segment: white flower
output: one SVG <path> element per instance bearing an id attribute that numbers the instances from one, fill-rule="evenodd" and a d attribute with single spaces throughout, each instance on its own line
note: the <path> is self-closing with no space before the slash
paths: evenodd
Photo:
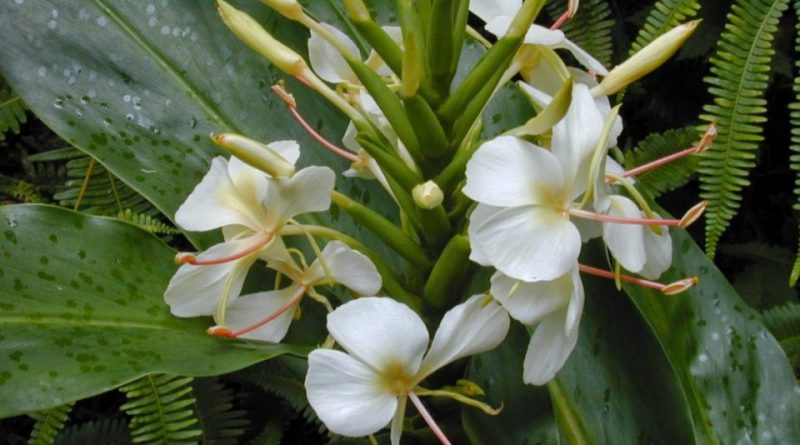
<path id="1" fill-rule="evenodd" d="M 508 276 L 528 282 L 554 279 L 567 273 L 577 261 L 581 243 L 581 235 L 568 216 L 574 200 L 586 191 L 590 157 L 602 132 L 603 120 L 585 86 L 575 84 L 571 106 L 565 117 L 553 129 L 551 149 L 546 149 L 512 136 L 502 136 L 482 144 L 467 165 L 466 172 L 467 179 L 463 192 L 479 204 L 470 217 L 469 235 L 472 248 L 471 259 L 484 265 L 492 265 Z"/>
<path id="2" fill-rule="evenodd" d="M 529 326 L 537 326 L 528 347 L 523 366 L 523 379 L 526 384 L 543 385 L 553 378 L 563 366 L 576 344 L 584 302 L 584 291 L 576 262 L 567 273 L 553 280 L 530 283 L 521 282 L 498 272 L 491 279 L 491 293 L 515 319 Z"/>
<path id="3" fill-rule="evenodd" d="M 483 305 L 484 296 L 478 295 L 446 312 L 426 355 L 429 338 L 424 322 L 410 308 L 389 298 L 367 297 L 344 304 L 328 315 L 328 330 L 335 340 L 346 352 L 319 348 L 309 355 L 309 367 L 305 382 L 308 400 L 319 417 L 332 432 L 347 436 L 362 436 L 374 433 L 391 422 L 391 443 L 399 444 L 406 402 L 409 397 L 418 409 L 423 409 L 414 391 L 417 384 L 441 367 L 458 359 L 492 349 L 502 341 L 509 327 L 508 314 L 495 302 Z"/>
<path id="4" fill-rule="evenodd" d="M 320 78 L 334 84 L 347 83 L 358 85 L 362 84 L 344 58 L 336 49 L 336 48 L 318 34 L 312 30 L 308 41 L 309 55 L 309 61 L 312 69 Z M 325 28 L 349 50 L 351 54 L 359 55 L 360 51 L 355 43 L 350 39 L 348 35 L 331 25 L 324 23 L 319 24 Z M 373 50 L 365 63 L 382 76 L 390 76 L 392 72 Z M 386 26 L 381 28 L 398 44 L 402 43 L 401 29 L 397 27 Z"/>
<path id="5" fill-rule="evenodd" d="M 370 259 L 339 241 L 331 241 L 325 247 L 318 258 L 308 267 L 304 269 L 297 266 L 291 257 L 273 258 L 268 262 L 268 267 L 279 271 L 291 279 L 293 284 L 283 289 L 244 295 L 235 300 L 228 308 L 225 322 L 225 326 L 233 330 L 233 335 L 237 337 L 274 342 L 280 342 L 286 334 L 296 309 L 303 295 L 315 286 L 340 284 L 359 294 L 375 294 L 380 290 L 382 283 L 381 277 Z M 236 331 L 247 330 L 241 334 Z"/>
<path id="6" fill-rule="evenodd" d="M 213 158 L 210 170 L 176 213 L 176 222 L 186 230 L 201 231 L 222 228 L 225 241 L 197 255 L 181 255 L 178 259 L 185 263 L 172 278 L 165 292 L 165 299 L 174 315 L 185 317 L 210 315 L 225 307 L 239 295 L 248 269 L 258 258 L 267 259 L 285 254 L 285 248 L 277 233 L 293 216 L 307 212 L 328 210 L 335 179 L 333 171 L 326 167 L 310 167 L 300 170 L 290 178 L 272 178 L 235 158 L 228 161 L 221 157 Z M 299 154 L 296 142 L 289 141 L 270 145 L 293 164 Z"/>
<path id="7" fill-rule="evenodd" d="M 567 49 L 583 66 L 600 75 L 607 75 L 608 71 L 602 64 L 581 48 L 566 38 L 563 32 L 559 30 L 551 30 L 535 24 L 530 27 L 524 38 L 524 44 L 543 46 L 552 49 Z M 522 0 L 471 0 L 469 6 L 470 11 L 486 22 L 485 29 L 497 37 L 502 37 L 506 32 L 514 17 L 522 5 Z"/>

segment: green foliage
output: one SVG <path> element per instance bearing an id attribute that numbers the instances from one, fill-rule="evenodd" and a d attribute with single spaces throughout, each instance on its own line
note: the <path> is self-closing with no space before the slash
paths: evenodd
<path id="1" fill-rule="evenodd" d="M 126 421 L 122 419 L 103 419 L 96 421 L 92 421 L 70 426 L 63 431 L 55 440 L 54 445 L 131 445 L 131 441 L 130 432 Z"/>
<path id="2" fill-rule="evenodd" d="M 41 203 L 46 202 L 46 198 L 41 194 L 37 186 L 23 179 L 19 179 L 3 175 L 0 175 L 0 193 L 7 196 L 17 202 L 22 203 Z"/>
<path id="3" fill-rule="evenodd" d="M 790 160 L 790 168 L 796 173 L 794 194 L 797 198 L 794 208 L 795 212 L 800 212 L 800 57 L 795 63 L 795 75 L 793 83 L 793 87 L 794 99 L 789 106 L 790 112 L 791 138 L 790 149 L 792 153 Z M 798 240 L 797 255 L 792 270 L 789 281 L 790 285 L 794 286 L 800 278 L 800 240 Z M 795 39 L 795 50 L 800 52 L 800 20 L 795 27 L 796 32 Z M 800 14 L 800 1 L 794 1 L 795 14 Z"/>
<path id="4" fill-rule="evenodd" d="M 626 169 L 637 167 L 691 147 L 698 141 L 698 133 L 695 127 L 685 127 L 658 133 L 650 134 L 634 148 L 626 152 L 623 163 Z M 654 198 L 666 192 L 674 190 L 684 185 L 695 176 L 697 167 L 699 163 L 697 156 L 691 155 L 636 176 L 637 184 L 641 191 L 646 192 Z"/>
<path id="5" fill-rule="evenodd" d="M 234 409 L 236 401 L 234 391 L 215 379 L 194 380 L 193 388 L 196 401 L 194 406 L 201 431 L 201 444 L 206 445 L 234 445 L 241 443 L 240 439 L 246 432 L 250 424 L 246 411 L 239 409 Z"/>
<path id="6" fill-rule="evenodd" d="M 134 224 L 143 229 L 151 233 L 166 235 L 174 235 L 180 233 L 180 231 L 174 227 L 161 221 L 150 215 L 136 213 L 129 209 L 117 213 L 116 218 Z"/>
<path id="7" fill-rule="evenodd" d="M 192 391 L 192 378 L 165 374 L 151 374 L 119 388 L 130 400 L 120 408 L 132 416 L 130 428 L 134 443 L 159 445 L 176 444 L 195 444 L 202 431 L 198 427 L 198 420 L 192 408 L 195 401 Z"/>
<path id="8" fill-rule="evenodd" d="M 20 96 L 14 92 L 2 77 L 0 77 L 0 141 L 5 140 L 5 134 L 10 131 L 18 134 L 20 130 L 20 124 L 25 123 L 27 119 L 25 112 L 26 107 Z"/>
<path id="9" fill-rule="evenodd" d="M 637 52 L 658 37 L 676 26 L 696 16 L 701 6 L 697 0 L 661 0 L 656 2 L 650 11 L 631 46 L 630 54 Z"/>
<path id="10" fill-rule="evenodd" d="M 800 304 L 790 302 L 784 305 L 772 308 L 762 313 L 762 319 L 765 325 L 780 343 L 792 363 L 796 368 L 800 366 Z"/>
<path id="11" fill-rule="evenodd" d="M 52 445 L 59 433 L 63 428 L 73 407 L 73 403 L 69 403 L 47 410 L 38 412 L 31 415 L 36 421 L 28 443 L 30 445 Z"/>
<path id="12" fill-rule="evenodd" d="M 608 0 L 585 0 L 580 3 L 578 11 L 575 16 L 564 24 L 561 28 L 568 37 L 572 41 L 592 55 L 606 67 L 611 67 L 613 52 L 613 44 L 611 32 L 615 22 L 610 18 L 612 12 Z M 566 0 L 558 0 L 547 3 L 546 10 L 551 17 L 556 18 L 566 9 Z"/>
<path id="13" fill-rule="evenodd" d="M 728 23 L 718 43 L 716 53 L 711 60 L 711 75 L 705 79 L 713 96 L 713 104 L 707 104 L 701 117 L 706 121 L 717 125 L 718 135 L 709 150 L 703 154 L 700 165 L 701 195 L 710 204 L 706 213 L 706 253 L 713 259 L 720 238 L 739 208 L 741 199 L 741 190 L 750 184 L 747 176 L 755 164 L 756 151 L 763 138 L 763 125 L 765 121 L 766 101 L 764 97 L 774 52 L 772 46 L 779 19 L 788 6 L 788 0 L 737 0 L 727 18 Z"/>

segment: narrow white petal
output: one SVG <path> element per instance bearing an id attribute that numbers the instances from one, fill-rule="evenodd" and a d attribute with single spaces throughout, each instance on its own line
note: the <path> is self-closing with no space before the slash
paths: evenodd
<path id="1" fill-rule="evenodd" d="M 444 315 L 436 332 L 430 349 L 423 362 L 419 378 L 429 375 L 441 367 L 458 359 L 490 350 L 496 347 L 505 337 L 509 328 L 510 322 L 507 312 L 498 304 L 494 300 L 485 305 L 486 295 L 475 295 L 463 303 L 452 308 Z"/>
<path id="2" fill-rule="evenodd" d="M 558 371 L 562 368 L 577 342 L 578 330 L 574 330 L 570 336 L 564 336 L 564 311 L 549 316 L 540 323 L 532 337 L 527 350 L 523 366 L 523 379 L 526 384 L 543 385 L 554 378 Z"/>
<path id="3" fill-rule="evenodd" d="M 581 244 L 580 234 L 572 223 L 562 215 L 556 212 L 538 207 L 526 206 L 499 210 L 474 231 L 471 242 L 480 246 L 481 250 L 498 270 L 509 276 L 528 282 L 554 279 L 566 273 L 576 263 Z"/>
<path id="4" fill-rule="evenodd" d="M 501 136 L 483 144 L 468 162 L 466 168 L 466 184 L 462 190 L 464 194 L 481 203 L 504 207 L 509 207 L 536 204 L 557 205 L 560 197 L 563 193 L 564 180 L 558 159 L 547 150 L 513 136 Z"/>
<path id="5" fill-rule="evenodd" d="M 552 95 L 529 84 L 520 80 L 517 84 L 525 95 L 533 102 L 539 107 L 543 109 L 552 101 Z M 557 90 L 557 87 L 556 90 L 551 92 L 554 94 Z M 538 64 L 541 65 L 547 65 L 545 64 Z"/>
<path id="6" fill-rule="evenodd" d="M 469 3 L 469 10 L 477 16 L 487 23 L 500 16 L 505 16 L 509 18 L 509 24 L 511 19 L 515 16 L 522 5 L 522 0 L 471 0 Z"/>
<path id="7" fill-rule="evenodd" d="M 331 83 L 342 83 L 346 82 L 355 83 L 359 83 L 355 75 L 343 57 L 334 47 L 312 30 L 308 41 L 309 55 L 309 60 L 311 67 L 319 77 Z M 321 23 L 322 26 L 343 42 L 346 47 L 350 50 L 352 54 L 359 56 L 359 51 L 357 47 L 347 35 L 333 26 L 325 23 Z"/>
<path id="8" fill-rule="evenodd" d="M 219 301 L 227 291 L 230 303 L 239 295 L 249 268 L 258 257 L 257 252 L 237 260 L 221 264 L 204 266 L 182 265 L 171 279 L 165 292 L 164 297 L 173 314 L 180 317 L 190 317 L 208 315 L 215 313 Z M 252 244 L 252 240 L 246 238 L 241 240 L 230 241 L 215 245 L 206 251 L 198 255 L 198 259 L 203 260 L 230 256 L 245 249 Z"/>
<path id="9" fill-rule="evenodd" d="M 400 440 L 402 435 L 404 424 L 404 418 L 408 399 L 406 395 L 399 397 L 398 403 L 398 407 L 392 420 L 390 432 L 390 445 L 400 445 Z"/>
<path id="10" fill-rule="evenodd" d="M 364 297 L 344 304 L 328 314 L 327 323 L 328 331 L 341 346 L 350 354 L 379 371 L 384 370 L 388 367 L 400 367 L 410 376 L 416 375 L 429 341 L 428 332 L 423 322 L 417 314 L 407 306 L 390 298 L 374 297 Z"/>
<path id="11" fill-rule="evenodd" d="M 644 277 L 651 279 L 656 279 L 671 266 L 672 258 L 672 242 L 668 226 L 660 226 L 661 234 L 657 234 L 650 228 L 644 228 L 644 245 L 646 256 L 646 261 L 644 266 L 638 273 Z M 658 219 L 660 216 L 655 215 Z"/>
<path id="12" fill-rule="evenodd" d="M 297 141 L 293 140 L 282 140 L 280 141 L 275 141 L 268 144 L 269 147 L 276 152 L 288 162 L 295 165 L 300 155 L 300 147 Z"/>
<path id="13" fill-rule="evenodd" d="M 487 255 L 483 250 L 480 244 L 472 241 L 476 238 L 475 233 L 485 222 L 488 219 L 502 208 L 482 204 L 478 204 L 470 215 L 469 219 L 468 234 L 471 246 L 470 260 L 484 266 L 490 266 L 492 265 Z"/>
<path id="14" fill-rule="evenodd" d="M 533 24 L 528 30 L 524 38 L 524 43 L 543 46 L 551 48 L 559 48 L 567 40 L 565 34 L 560 30 L 551 30 L 542 26 Z"/>
<path id="15" fill-rule="evenodd" d="M 633 272 L 639 272 L 644 266 L 646 259 L 644 240 L 644 227 L 640 225 L 603 222 L 603 236 L 605 242 L 615 259 L 626 269 Z M 607 214 L 628 218 L 641 218 L 641 212 L 637 205 L 628 198 L 618 195 L 610 195 L 609 200 L 610 205 Z"/>
<path id="16" fill-rule="evenodd" d="M 571 41 L 565 38 L 557 48 L 563 48 L 569 51 L 581 65 L 595 73 L 602 76 L 608 75 L 608 70 L 596 59 L 590 54 Z"/>
<path id="17" fill-rule="evenodd" d="M 280 290 L 256 293 L 241 296 L 229 306 L 226 312 L 225 326 L 235 331 L 243 329 L 252 325 L 268 316 L 289 302 L 297 291 L 297 286 L 291 286 Z M 239 337 L 243 338 L 279 343 L 285 336 L 292 322 L 296 306 L 294 306 L 281 315 L 263 326 Z"/>
<path id="18" fill-rule="evenodd" d="M 517 280 L 498 272 L 493 275 L 491 282 L 491 293 L 503 306 L 513 318 L 527 325 L 534 325 L 546 317 L 567 307 L 574 290 L 573 282 L 569 273 L 555 279 L 530 283 Z"/>
<path id="19" fill-rule="evenodd" d="M 321 258 L 325 263 L 331 276 L 327 276 L 319 258 L 310 266 L 307 278 L 307 283 L 313 285 L 326 282 L 329 278 L 362 295 L 374 295 L 381 289 L 382 279 L 375 266 L 368 257 L 339 241 L 330 241 L 321 252 Z"/>
<path id="20" fill-rule="evenodd" d="M 279 229 L 291 218 L 301 213 L 323 211 L 330 207 L 331 197 L 335 182 L 335 173 L 328 167 L 313 166 L 302 169 L 290 178 L 270 178 L 266 202 L 268 208 L 266 226 L 271 230 Z"/>
<path id="21" fill-rule="evenodd" d="M 328 429 L 337 434 L 353 437 L 363 436 L 377 432 L 389 423 L 397 410 L 397 396 L 381 389 L 378 383 L 379 376 L 367 365 L 340 351 L 318 349 L 311 352 L 308 357 L 308 370 L 305 381 L 306 395 L 311 406 Z"/>
<path id="22" fill-rule="evenodd" d="M 567 113 L 563 119 L 553 127 L 552 148 L 553 153 L 561 162 L 565 178 L 565 183 L 572 184 L 579 177 L 584 177 L 589 172 L 581 171 L 588 168 L 588 164 L 599 141 L 604 123 L 604 117 L 600 113 L 595 104 L 588 87 L 582 84 L 574 84 L 572 92 L 572 100 Z M 574 193 L 582 193 L 581 189 Z"/>
<path id="23" fill-rule="evenodd" d="M 570 336 L 574 330 L 577 330 L 582 314 L 584 304 L 585 296 L 579 271 L 576 266 L 570 273 L 573 286 L 573 292 L 569 300 L 564 327 L 566 336 Z"/>

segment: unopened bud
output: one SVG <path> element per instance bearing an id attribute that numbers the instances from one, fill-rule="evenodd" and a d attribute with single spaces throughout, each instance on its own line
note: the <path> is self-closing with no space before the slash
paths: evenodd
<path id="1" fill-rule="evenodd" d="M 265 4 L 285 17 L 295 21 L 300 19 L 304 13 L 302 6 L 295 0 L 261 0 L 261 2 Z"/>
<path id="2" fill-rule="evenodd" d="M 412 189 L 412 196 L 416 205 L 421 208 L 426 209 L 433 209 L 442 203 L 444 196 L 442 191 L 438 185 L 430 180 L 424 183 L 419 184 Z"/>
<path id="3" fill-rule="evenodd" d="M 685 228 L 693 223 L 703 214 L 706 209 L 708 205 L 708 201 L 702 201 L 688 210 L 680 220 L 678 226 L 681 228 Z"/>
<path id="4" fill-rule="evenodd" d="M 695 276 L 686 278 L 667 285 L 661 289 L 661 292 L 666 295 L 675 295 L 683 292 L 687 290 L 695 285 L 699 282 L 699 278 Z"/>
<path id="5" fill-rule="evenodd" d="M 347 11 L 349 17 L 352 21 L 357 23 L 364 22 L 371 20 L 370 14 L 366 6 L 362 0 L 344 0 L 344 5 Z"/>
<path id="6" fill-rule="evenodd" d="M 223 133 L 225 134 L 211 134 L 212 141 L 236 157 L 248 164 L 274 177 L 290 177 L 294 175 L 295 171 L 295 166 L 284 158 L 269 146 L 237 134 Z"/>
<path id="7" fill-rule="evenodd" d="M 598 86 L 591 90 L 594 97 L 614 94 L 633 82 L 649 73 L 667 61 L 684 43 L 692 35 L 701 20 L 695 20 L 678 26 L 657 38 L 621 64 L 615 67 L 602 81 Z"/>
<path id="8" fill-rule="evenodd" d="M 307 64 L 300 55 L 273 37 L 251 17 L 247 14 L 238 10 L 223 0 L 217 0 L 217 9 L 227 27 L 244 43 L 286 73 L 294 76 L 301 75 L 307 68 Z"/>

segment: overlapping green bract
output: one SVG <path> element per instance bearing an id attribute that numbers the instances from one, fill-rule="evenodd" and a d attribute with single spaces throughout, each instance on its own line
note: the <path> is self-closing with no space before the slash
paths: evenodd
<path id="1" fill-rule="evenodd" d="M 645 20 L 644 25 L 640 29 L 634 41 L 631 46 L 630 53 L 631 55 L 644 47 L 658 37 L 674 27 L 696 16 L 700 8 L 700 4 L 695 0 L 661 0 L 656 2 Z"/>
<path id="2" fill-rule="evenodd" d="M 765 122 L 766 102 L 764 98 L 774 53 L 772 44 L 779 19 L 788 6 L 788 0 L 737 0 L 728 16 L 728 22 L 717 46 L 717 51 L 712 60 L 711 75 L 705 79 L 714 98 L 713 103 L 705 105 L 702 120 L 717 124 L 718 135 L 709 150 L 703 154 L 700 165 L 702 198 L 708 201 L 709 205 L 706 215 L 706 253 L 713 259 L 719 239 L 738 210 L 741 199 L 741 189 L 751 184 L 747 177 L 755 163 L 756 151 L 763 138 L 763 126 Z"/>

